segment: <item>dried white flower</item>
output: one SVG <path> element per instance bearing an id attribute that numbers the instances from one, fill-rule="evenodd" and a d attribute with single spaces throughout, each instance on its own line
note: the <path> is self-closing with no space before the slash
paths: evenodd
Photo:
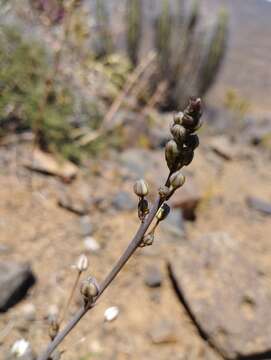
<path id="1" fill-rule="evenodd" d="M 119 308 L 116 306 L 112 306 L 114 307 L 110 307 L 105 310 L 104 315 L 104 320 L 107 322 L 111 322 L 113 321 L 118 317 L 119 313 Z"/>
<path id="2" fill-rule="evenodd" d="M 30 350 L 30 343 L 28 342 L 24 339 L 19 339 L 21 340 L 17 340 L 13 345 L 11 349 L 11 353 L 15 355 L 16 357 L 20 357 L 26 354 L 26 352 Z"/>
<path id="3" fill-rule="evenodd" d="M 77 264 L 77 268 L 79 272 L 83 272 L 83 271 L 87 270 L 88 266 L 88 260 L 86 256 L 87 255 L 82 254 L 79 258 Z"/>

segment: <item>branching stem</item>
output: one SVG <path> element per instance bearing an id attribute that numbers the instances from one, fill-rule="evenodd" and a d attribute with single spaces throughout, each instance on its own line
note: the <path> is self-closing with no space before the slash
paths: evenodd
<path id="1" fill-rule="evenodd" d="M 52 353 L 59 345 L 87 312 L 94 307 L 95 304 L 102 294 L 115 278 L 138 247 L 142 240 L 146 232 L 154 219 L 157 212 L 163 201 L 159 197 L 155 202 L 152 207 L 149 214 L 146 218 L 144 222 L 141 224 L 134 237 L 124 252 L 101 284 L 99 293 L 95 300 L 95 302 L 88 306 L 81 307 L 71 320 L 68 323 L 64 329 L 58 333 L 58 335 L 54 339 L 48 346 L 46 350 L 39 356 L 37 360 L 47 360 Z"/>

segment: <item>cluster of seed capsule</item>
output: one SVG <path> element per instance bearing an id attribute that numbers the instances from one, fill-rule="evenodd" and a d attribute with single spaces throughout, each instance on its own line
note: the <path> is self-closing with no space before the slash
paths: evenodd
<path id="1" fill-rule="evenodd" d="M 189 165 L 193 159 L 194 155 L 194 150 L 198 147 L 199 143 L 198 136 L 194 133 L 201 127 L 201 122 L 200 120 L 202 112 L 201 107 L 201 100 L 192 98 L 184 112 L 175 113 L 173 123 L 170 128 L 173 139 L 169 141 L 166 145 L 165 151 L 165 155 L 168 167 L 171 173 L 176 171 L 180 169 L 184 166 Z"/>
<path id="2" fill-rule="evenodd" d="M 166 161 L 170 171 L 170 175 L 166 185 L 159 187 L 159 194 L 162 204 L 156 214 L 156 221 L 149 233 L 144 236 L 140 246 L 142 247 L 147 246 L 152 244 L 154 240 L 154 232 L 160 221 L 164 220 L 170 212 L 170 208 L 165 201 L 169 199 L 175 191 L 183 185 L 185 181 L 185 177 L 180 170 L 183 166 L 189 165 L 192 161 L 194 157 L 194 150 L 198 147 L 199 143 L 198 137 L 195 133 L 201 126 L 201 120 L 200 120 L 202 112 L 201 105 L 201 100 L 198 98 L 191 98 L 188 105 L 185 110 L 174 115 L 173 123 L 170 128 L 171 133 L 173 137 L 166 145 L 165 152 Z M 138 208 L 138 214 L 139 218 L 143 223 L 149 211 L 149 205 L 146 197 L 148 194 L 148 185 L 142 178 L 134 184 L 134 192 L 139 197 Z"/>

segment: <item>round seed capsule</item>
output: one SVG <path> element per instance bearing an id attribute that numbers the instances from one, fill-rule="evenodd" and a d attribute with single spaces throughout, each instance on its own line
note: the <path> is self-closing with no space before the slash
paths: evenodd
<path id="1" fill-rule="evenodd" d="M 168 215 L 170 211 L 170 208 L 165 202 L 159 209 L 156 215 L 156 218 L 160 221 L 164 220 Z"/>
<path id="2" fill-rule="evenodd" d="M 197 126 L 198 122 L 197 120 L 196 120 L 191 116 L 187 114 L 185 114 L 183 118 L 182 125 L 187 129 L 191 130 L 195 128 Z"/>
<path id="3" fill-rule="evenodd" d="M 149 210 L 148 201 L 146 199 L 142 198 L 141 198 L 138 204 L 138 215 L 140 220 L 144 220 L 144 219 L 149 212 Z"/>
<path id="4" fill-rule="evenodd" d="M 166 145 L 165 150 L 165 155 L 167 163 L 168 166 L 170 170 L 173 169 L 176 164 L 178 158 L 180 154 L 177 144 L 174 140 L 170 140 Z"/>
<path id="5" fill-rule="evenodd" d="M 182 164 L 186 166 L 188 166 L 192 161 L 194 157 L 194 152 L 195 151 L 187 149 L 189 150 L 185 150 L 182 155 Z"/>
<path id="6" fill-rule="evenodd" d="M 193 128 L 193 132 L 195 132 L 200 129 L 203 123 L 204 122 L 200 119 L 199 118 L 198 124 Z"/>
<path id="7" fill-rule="evenodd" d="M 188 135 L 185 140 L 185 144 L 187 147 L 188 148 L 192 150 L 196 149 L 199 145 L 199 139 L 197 135 L 195 134 L 191 134 L 193 135 Z"/>
<path id="8" fill-rule="evenodd" d="M 134 185 L 134 191 L 137 196 L 142 197 L 146 196 L 148 193 L 148 186 L 146 182 L 142 179 L 141 179 L 137 181 L 136 182 Z"/>
<path id="9" fill-rule="evenodd" d="M 176 189 L 180 187 L 184 184 L 185 180 L 185 176 L 180 172 L 182 171 L 178 171 L 174 173 L 173 173 L 170 178 L 170 183 L 174 190 L 175 189 Z"/>
<path id="10" fill-rule="evenodd" d="M 179 145 L 183 143 L 185 139 L 186 134 L 186 130 L 183 126 L 176 124 L 171 128 L 171 133 L 174 138 Z"/>
<path id="11" fill-rule="evenodd" d="M 97 281 L 93 278 L 89 278 L 85 280 L 84 280 L 81 285 L 80 290 L 81 293 L 86 300 L 91 300 L 98 295 L 99 291 L 99 287 Z"/>
<path id="12" fill-rule="evenodd" d="M 177 112 L 179 113 L 174 113 L 173 116 L 173 120 L 175 124 L 177 124 L 181 125 L 182 123 L 182 121 L 184 114 L 183 112 Z"/>

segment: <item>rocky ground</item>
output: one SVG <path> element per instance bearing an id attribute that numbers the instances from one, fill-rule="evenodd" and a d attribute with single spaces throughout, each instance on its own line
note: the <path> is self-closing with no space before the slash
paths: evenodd
<path id="1" fill-rule="evenodd" d="M 172 200 L 172 214 L 159 229 L 153 246 L 139 250 L 100 300 L 97 307 L 83 319 L 60 347 L 65 351 L 62 359 L 191 359 L 254 358 L 268 359 L 270 354 L 271 332 L 269 317 L 269 306 L 271 294 L 270 193 L 270 152 L 260 147 L 255 147 L 242 140 L 231 144 L 229 136 L 209 135 L 204 130 L 201 135 L 201 145 L 192 164 L 186 171 L 187 183 Z M 73 267 L 79 255 L 85 252 L 90 264 L 88 272 L 101 281 L 126 246 L 138 227 L 135 197 L 132 190 L 134 179 L 144 176 L 151 186 L 151 199 L 155 196 L 157 187 L 165 180 L 167 172 L 162 148 L 151 150 L 129 148 L 120 153 L 109 153 L 101 159 L 90 159 L 86 167 L 77 171 L 76 179 L 67 184 L 67 173 L 63 179 L 34 172 L 25 167 L 33 153 L 31 144 L 6 142 L 0 153 L 0 214 L 0 279 L 1 284 L 0 305 L 2 310 L 10 309 L 0 314 L 0 358 L 4 360 L 15 341 L 22 338 L 30 341 L 34 350 L 39 353 L 48 341 L 48 315 L 62 309 L 74 280 L 76 273 Z M 110 306 L 119 307 L 119 317 L 112 323 L 104 323 L 104 311 Z M 17 285 L 21 296 L 28 292 L 16 305 L 7 300 L 13 293 Z M 68 315 L 72 315 L 81 303 L 78 293 Z M 10 277 L 7 281 L 7 268 L 1 271 L 4 263 L 11 268 Z M 22 263 L 28 263 L 33 274 L 26 268 L 19 268 Z"/>

